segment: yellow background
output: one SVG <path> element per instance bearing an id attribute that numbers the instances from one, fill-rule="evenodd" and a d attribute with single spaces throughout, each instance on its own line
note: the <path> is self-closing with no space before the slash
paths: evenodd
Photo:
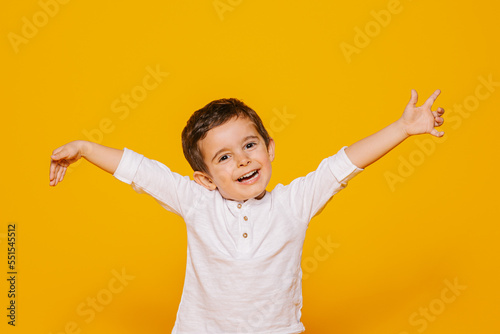
<path id="1" fill-rule="evenodd" d="M 156 202 L 85 161 L 75 167 L 56 188 L 49 187 L 48 171 L 51 151 L 69 141 L 88 138 L 83 134 L 105 124 L 101 144 L 118 148 L 127 147 L 162 162 L 181 175 L 193 175 L 182 154 L 180 134 L 191 113 L 212 100 L 224 97 L 239 97 L 258 112 L 275 137 L 277 153 L 269 190 L 314 170 L 322 159 L 399 119 L 413 88 L 419 92 L 419 105 L 437 88 L 443 91 L 432 108 L 445 108 L 445 142 L 435 143 L 433 152 L 425 155 L 416 143 L 431 138 L 430 134 L 410 138 L 352 180 L 309 225 L 303 253 L 303 264 L 308 268 L 303 283 L 303 320 L 307 333 L 378 334 L 499 333 L 500 290 L 497 164 L 500 86 L 482 87 L 480 77 L 500 83 L 498 5 L 492 1 L 402 1 L 388 24 L 381 26 L 370 13 L 388 9 L 395 2 L 383 0 L 358 2 L 306 1 L 221 0 L 227 10 L 219 15 L 212 1 L 70 1 L 52 8 L 52 15 L 44 23 L 41 3 L 33 0 L 4 3 L 0 12 L 2 130 L 0 136 L 2 145 L 1 276 L 6 277 L 6 225 L 17 223 L 17 327 L 6 326 L 7 282 L 3 277 L 0 282 L 2 333 L 171 333 L 182 291 L 185 267 L 186 234 L 183 219 L 162 209 Z M 112 110 L 113 102 L 142 84 L 148 67 L 170 73 L 126 117 Z M 108 296 L 113 271 L 123 271 L 134 277 L 90 321 L 76 310 L 90 298 Z M 369 43 L 347 58 L 339 46 L 347 44 L 355 47 L 356 29 L 372 28 Z M 386 179 L 412 157 L 413 170 L 391 187 Z M 441 296 L 450 281 L 467 287 L 450 303 L 444 303 Z M 12 45 L 12 35 L 23 37 L 23 25 L 38 19 L 38 31 L 18 45 Z M 337 244 L 331 255 L 320 245 L 328 240 Z M 469 102 L 469 117 L 458 114 L 457 107 Z M 439 314 L 426 318 L 418 313 L 429 307 Z M 473 100 L 478 89 L 484 98 Z M 279 119 L 284 111 L 294 117 Z"/>

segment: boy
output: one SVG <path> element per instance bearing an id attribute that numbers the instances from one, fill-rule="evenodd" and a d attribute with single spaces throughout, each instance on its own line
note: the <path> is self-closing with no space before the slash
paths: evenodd
<path id="1" fill-rule="evenodd" d="M 308 223 L 347 182 L 411 135 L 429 133 L 440 138 L 444 133 L 433 128 L 443 124 L 443 108 L 431 112 L 431 106 L 440 93 L 437 89 L 422 106 L 417 107 L 417 93 L 412 89 L 411 98 L 400 119 L 374 134 L 351 145 L 342 147 L 336 154 L 323 160 L 315 171 L 296 179 L 287 186 L 279 184 L 269 193 L 266 189 L 270 179 L 275 146 L 257 114 L 242 102 L 235 99 L 224 99 L 213 101 L 192 115 L 182 133 L 183 152 L 194 171 L 194 182 L 188 177 L 173 173 L 164 165 L 125 148 L 120 150 L 85 141 L 71 142 L 53 151 L 50 169 L 50 185 L 54 186 L 63 179 L 67 166 L 82 157 L 132 186 L 135 191 L 151 195 L 166 209 L 183 217 L 186 223 L 188 239 L 186 274 L 182 296 L 172 333 L 284 333 L 302 333 L 305 329 L 300 320 L 302 303 L 301 264 L 302 248 Z"/>

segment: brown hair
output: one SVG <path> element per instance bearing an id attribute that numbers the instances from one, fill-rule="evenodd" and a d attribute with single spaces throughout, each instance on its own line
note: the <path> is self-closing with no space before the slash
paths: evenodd
<path id="1" fill-rule="evenodd" d="M 257 113 L 241 101 L 234 98 L 222 99 L 212 101 L 202 108 L 193 113 L 182 132 L 182 140 L 183 152 L 185 157 L 194 171 L 199 171 L 209 174 L 208 169 L 203 159 L 202 153 L 199 147 L 199 141 L 205 138 L 209 130 L 221 125 L 235 117 L 240 117 L 247 118 L 253 122 L 258 132 L 264 140 L 267 148 L 270 141 L 270 137 Z"/>

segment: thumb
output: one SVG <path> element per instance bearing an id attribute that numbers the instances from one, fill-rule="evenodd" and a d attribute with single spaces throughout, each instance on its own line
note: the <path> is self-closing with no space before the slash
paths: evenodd
<path id="1" fill-rule="evenodd" d="M 432 129 L 430 133 L 432 135 L 436 137 L 441 137 L 445 134 L 444 133 L 443 131 L 439 131 L 435 129 Z"/>
<path id="2" fill-rule="evenodd" d="M 51 157 L 52 160 L 59 160 L 65 157 L 64 151 L 62 150 L 60 151 L 52 154 Z"/>
<path id="3" fill-rule="evenodd" d="M 417 90 L 412 89 L 411 92 L 411 97 L 409 103 L 410 105 L 415 106 L 418 100 L 418 95 L 416 91 Z"/>

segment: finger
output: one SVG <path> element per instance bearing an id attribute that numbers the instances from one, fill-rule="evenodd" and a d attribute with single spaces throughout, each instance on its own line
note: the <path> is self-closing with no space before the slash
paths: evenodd
<path id="1" fill-rule="evenodd" d="M 51 181 L 54 183 L 54 187 L 58 185 L 56 184 L 60 181 L 57 179 L 58 173 L 59 175 L 60 166 L 57 166 L 56 169 L 55 175 L 53 180 Z"/>
<path id="2" fill-rule="evenodd" d="M 442 125 L 444 123 L 444 119 L 440 118 L 436 118 L 438 119 L 435 119 L 434 127 L 438 127 Z"/>
<path id="3" fill-rule="evenodd" d="M 439 95 L 440 95 L 441 92 L 438 88 L 426 101 L 424 104 L 424 106 L 426 106 L 430 108 Z"/>
<path id="4" fill-rule="evenodd" d="M 61 147 L 53 151 L 52 156 L 51 154 L 51 159 L 56 160 L 60 160 L 67 157 L 67 153 L 65 149 Z"/>
<path id="5" fill-rule="evenodd" d="M 60 176 L 62 171 L 62 167 L 60 165 L 59 167 L 56 174 L 56 181 L 57 183 L 60 182 Z"/>
<path id="6" fill-rule="evenodd" d="M 52 168 L 51 168 L 50 185 L 55 186 L 57 183 L 57 179 L 58 165 L 55 163 L 54 163 Z"/>
<path id="7" fill-rule="evenodd" d="M 51 170 L 49 178 L 49 185 L 52 186 L 54 185 L 54 181 L 53 172 L 54 174 L 53 170 Z"/>
<path id="8" fill-rule="evenodd" d="M 61 182 L 62 180 L 61 176 L 62 176 L 64 171 L 64 167 L 61 166 L 57 172 L 57 182 Z"/>
<path id="9" fill-rule="evenodd" d="M 437 137 L 441 137 L 445 134 L 444 133 L 442 130 L 441 132 L 435 129 L 434 129 L 429 133 L 432 135 Z"/>
<path id="10" fill-rule="evenodd" d="M 63 167 L 62 166 L 58 164 L 57 168 L 56 169 L 56 173 L 55 178 L 56 184 L 59 183 L 59 179 L 60 175 L 61 172 Z"/>
<path id="11" fill-rule="evenodd" d="M 51 165 L 51 170 L 49 178 L 51 182 L 51 183 L 57 181 L 57 176 L 59 171 L 62 166 L 56 162 L 52 162 Z"/>
<path id="12" fill-rule="evenodd" d="M 416 104 L 418 100 L 418 95 L 416 91 L 417 90 L 412 89 L 411 92 L 411 96 L 410 100 L 408 104 L 414 106 L 416 106 Z"/>
<path id="13" fill-rule="evenodd" d="M 55 153 L 51 155 L 51 159 L 56 161 L 61 159 L 62 157 L 62 155 L 60 151 L 59 153 Z"/>
<path id="14" fill-rule="evenodd" d="M 64 179 L 65 174 L 67 170 L 67 168 L 66 166 L 63 170 L 61 177 L 61 182 L 62 180 L 63 179 Z"/>
<path id="15" fill-rule="evenodd" d="M 49 172 L 49 179 L 51 182 L 54 178 L 55 174 L 55 169 L 57 165 L 57 163 L 53 160 L 51 160 Z"/>
<path id="16" fill-rule="evenodd" d="M 443 115 L 445 111 L 444 110 L 443 108 L 439 108 L 435 111 L 432 111 L 433 116 L 435 117 L 439 117 Z"/>

